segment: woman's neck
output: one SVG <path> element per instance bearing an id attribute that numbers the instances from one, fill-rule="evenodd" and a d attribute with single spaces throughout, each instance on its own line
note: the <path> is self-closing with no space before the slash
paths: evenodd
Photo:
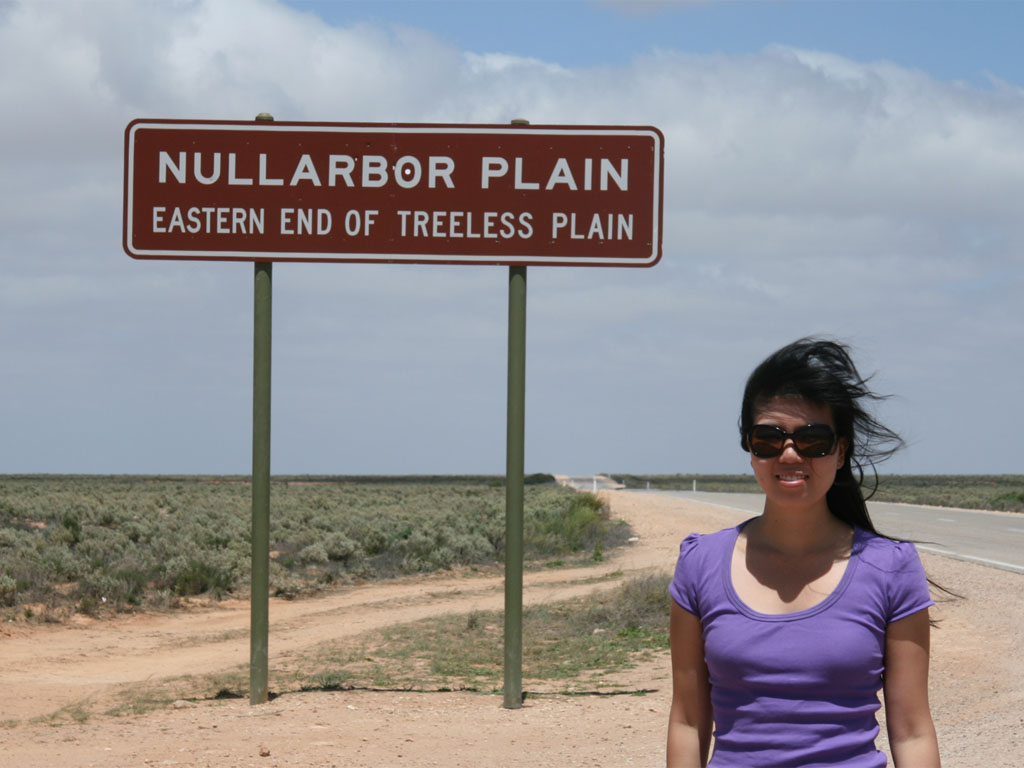
<path id="1" fill-rule="evenodd" d="M 757 546 L 767 548 L 784 555 L 799 555 L 830 550 L 848 545 L 852 528 L 831 514 L 824 502 L 815 507 L 804 509 L 778 509 L 767 503 L 763 514 L 747 526 L 747 540 Z"/>

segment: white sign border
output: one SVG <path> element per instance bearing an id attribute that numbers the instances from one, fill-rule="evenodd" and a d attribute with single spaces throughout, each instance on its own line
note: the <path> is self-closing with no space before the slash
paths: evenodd
<path id="1" fill-rule="evenodd" d="M 127 132 L 124 225 L 124 249 L 130 256 L 145 259 L 165 259 L 199 261 L 217 261 L 325 263 L 453 264 L 555 266 L 617 266 L 646 267 L 657 263 L 661 254 L 661 213 L 663 137 L 656 129 L 641 128 L 550 126 L 506 126 L 372 124 L 264 123 L 167 122 L 159 120 L 136 120 L 131 123 Z M 639 136 L 651 138 L 654 143 L 654 178 L 652 206 L 652 253 L 645 259 L 523 255 L 386 254 L 341 252 L 319 253 L 293 253 L 277 251 L 234 251 L 220 250 L 198 253 L 193 250 L 136 249 L 131 247 L 134 197 L 133 191 L 135 132 L 145 128 L 158 128 L 162 130 L 248 130 L 290 132 L 361 133 L 432 133 L 441 135 L 464 134 L 603 136 Z"/>

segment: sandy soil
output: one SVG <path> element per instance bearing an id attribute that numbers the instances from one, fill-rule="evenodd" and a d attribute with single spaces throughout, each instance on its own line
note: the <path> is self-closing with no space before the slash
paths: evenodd
<path id="1" fill-rule="evenodd" d="M 668 655 L 622 674 L 619 680 L 644 695 L 559 696 L 534 681 L 523 681 L 528 694 L 523 709 L 503 710 L 500 696 L 465 693 L 356 692 L 287 693 L 255 708 L 245 700 L 180 703 L 174 708 L 134 717 L 94 717 L 82 724 L 46 725 L 45 716 L 83 700 L 99 705 L 125 685 L 237 668 L 248 663 L 248 603 L 228 602 L 207 610 L 79 622 L 62 626 L 0 625 L 0 764 L 13 767 L 142 766 L 348 766 L 661 766 L 670 690 Z M 1020 640 L 1024 626 L 1024 581 L 1020 575 L 926 554 L 922 557 L 931 577 L 967 598 L 943 603 L 934 610 L 942 625 L 933 633 L 932 700 L 945 766 L 1018 767 L 1024 752 L 1024 679 Z M 440 613 L 502 608 L 503 586 L 500 576 L 448 575 L 352 588 L 314 600 L 271 603 L 270 666 L 329 640 Z M 528 602 L 552 601 L 614 586 L 620 579 L 583 583 L 600 574 L 671 571 L 680 539 L 690 531 L 712 531 L 739 521 L 741 513 L 686 501 L 609 492 L 613 513 L 631 522 L 640 540 L 601 563 L 588 568 L 526 574 L 524 599 Z"/>

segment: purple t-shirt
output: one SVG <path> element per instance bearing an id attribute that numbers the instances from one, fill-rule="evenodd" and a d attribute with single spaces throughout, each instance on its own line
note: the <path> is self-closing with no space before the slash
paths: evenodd
<path id="1" fill-rule="evenodd" d="M 730 573 L 734 544 L 743 525 L 708 535 L 691 534 L 682 543 L 670 594 L 678 605 L 701 619 L 715 727 L 715 747 L 709 768 L 815 768 L 823 765 L 849 768 L 883 768 L 887 761 L 873 744 L 879 730 L 875 716 L 884 667 L 886 625 L 933 605 L 919 556 L 912 542 L 896 542 L 856 528 L 850 559 L 839 585 L 824 601 L 808 609 L 786 614 L 760 614 L 743 603 L 734 590 Z"/>

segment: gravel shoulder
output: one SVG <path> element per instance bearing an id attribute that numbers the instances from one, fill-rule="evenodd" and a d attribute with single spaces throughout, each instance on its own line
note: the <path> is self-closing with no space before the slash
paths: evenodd
<path id="1" fill-rule="evenodd" d="M 0 709 L 0 738 L 4 764 L 26 768 L 169 766 L 408 766 L 661 766 L 670 692 L 668 653 L 618 676 L 634 694 L 562 696 L 537 681 L 523 681 L 528 695 L 522 710 L 503 710 L 501 696 L 454 692 L 371 691 L 286 693 L 257 708 L 240 699 L 191 703 L 134 717 L 94 717 L 81 724 L 46 725 L 40 718 L 81 701 L 101 702 L 125 685 L 238 668 L 248 662 L 248 602 L 227 602 L 202 610 L 52 626 L 0 625 L 0 685 L 5 693 Z M 940 623 L 932 636 L 932 703 L 945 766 L 1013 768 L 1024 753 L 1024 665 L 1019 649 L 1024 629 L 1024 579 L 1021 575 L 922 553 L 929 576 L 966 599 L 943 601 L 933 610 Z M 500 609 L 504 594 L 500 574 L 447 574 L 351 588 L 310 601 L 271 601 L 270 672 L 276 662 L 333 639 L 442 613 Z M 651 571 L 670 572 L 681 539 L 690 531 L 707 532 L 737 523 L 745 514 L 688 500 L 606 492 L 614 514 L 629 521 L 640 540 L 590 567 L 525 574 L 525 602 L 553 601 L 612 587 L 630 575 Z"/>

